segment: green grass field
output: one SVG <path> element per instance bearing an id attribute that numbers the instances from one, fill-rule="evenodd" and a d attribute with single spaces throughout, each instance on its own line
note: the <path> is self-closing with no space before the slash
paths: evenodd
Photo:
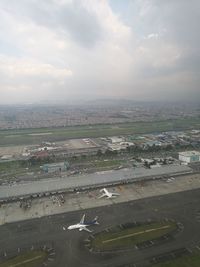
<path id="1" fill-rule="evenodd" d="M 119 227 L 111 229 L 107 232 L 103 232 L 96 234 L 94 239 L 91 240 L 91 246 L 92 246 L 94 250 L 98 250 L 103 251 L 117 249 L 122 249 L 134 247 L 135 245 L 140 244 L 146 241 L 155 239 L 160 237 L 171 232 L 177 228 L 177 226 L 175 222 L 154 222 L 156 223 L 152 223 L 139 226 L 136 227 L 134 226 L 126 228 L 121 228 Z"/>
<path id="2" fill-rule="evenodd" d="M 185 118 L 183 119 L 173 120 L 157 121 L 126 123 L 97 125 L 76 126 L 57 128 L 38 128 L 32 129 L 0 130 L 0 146 L 15 145 L 37 144 L 43 141 L 60 141 L 72 138 L 100 137 L 107 136 L 118 135 L 139 134 L 143 134 L 148 133 L 175 130 L 184 130 L 193 128 L 200 129 L 200 118 Z"/>
<path id="3" fill-rule="evenodd" d="M 2 263 L 0 263 L 0 267 L 36 267 L 41 266 L 42 262 L 43 263 L 47 256 L 47 253 L 44 251 L 31 251 L 26 253 L 25 253 L 13 258 Z"/>
<path id="4" fill-rule="evenodd" d="M 191 255 L 186 255 L 179 258 L 177 258 L 173 260 L 162 263 L 152 265 L 151 267 L 200 267 L 200 251 L 198 254 L 197 252 Z"/>
<path id="5" fill-rule="evenodd" d="M 92 165 L 96 168 L 107 168 L 105 167 L 111 168 L 119 166 L 123 164 L 123 161 L 121 160 L 98 160 L 93 162 L 92 161 Z"/>
<path id="6" fill-rule="evenodd" d="M 0 162 L 0 177 L 5 177 L 10 178 L 26 174 L 27 172 L 31 173 L 32 172 L 40 171 L 40 165 L 42 165 L 38 163 L 38 164 L 34 166 L 31 166 L 27 163 L 29 162 L 17 160 L 16 161 L 4 162 Z"/>

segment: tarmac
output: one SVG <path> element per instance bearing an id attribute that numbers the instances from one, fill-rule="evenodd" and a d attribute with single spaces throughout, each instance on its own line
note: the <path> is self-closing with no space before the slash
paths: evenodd
<path id="1" fill-rule="evenodd" d="M 200 249 L 200 209 L 199 205 L 200 189 L 195 189 L 188 191 L 174 193 L 152 197 L 130 201 L 130 199 L 123 203 L 117 203 L 112 200 L 105 200 L 106 206 L 97 207 L 83 210 L 84 206 L 81 206 L 81 210 L 63 213 L 58 215 L 48 216 L 38 219 L 33 219 L 19 222 L 3 224 L 0 228 L 0 261 L 4 261 L 9 258 L 29 250 L 42 249 L 47 249 L 49 253 L 48 259 L 43 266 L 54 267 L 122 267 L 126 266 L 143 267 L 149 266 L 150 260 L 158 255 L 168 253 L 176 249 L 180 249 L 184 248 L 191 252 L 194 249 Z M 173 220 L 182 225 L 182 230 L 171 239 L 165 241 L 161 244 L 140 249 L 136 248 L 130 250 L 114 253 L 97 253 L 91 252 L 85 247 L 84 242 L 89 237 L 90 233 L 84 231 L 80 232 L 76 230 L 67 231 L 63 231 L 63 226 L 67 227 L 78 222 L 83 214 L 85 212 L 87 221 L 98 215 L 99 225 L 90 227 L 95 233 L 104 230 L 112 226 L 134 221 L 139 222 L 166 220 Z M 130 197 L 131 194 L 141 198 L 146 190 L 147 186 L 141 186 L 141 196 L 137 188 L 132 187 L 128 189 L 124 188 L 117 188 L 115 189 L 123 194 L 114 201 L 124 196 L 124 193 Z M 163 188 L 167 193 L 168 183 L 164 182 L 158 186 L 154 184 L 149 187 L 151 194 L 153 189 L 157 186 L 157 192 Z M 199 176 L 195 178 L 187 177 L 188 185 L 199 179 Z M 91 206 L 97 202 L 95 196 L 88 197 L 90 201 Z M 79 207 L 76 197 L 75 206 Z M 178 187 L 180 191 L 183 185 Z M 73 206 L 73 200 L 70 205 Z M 78 193 L 76 196 L 81 197 Z"/>

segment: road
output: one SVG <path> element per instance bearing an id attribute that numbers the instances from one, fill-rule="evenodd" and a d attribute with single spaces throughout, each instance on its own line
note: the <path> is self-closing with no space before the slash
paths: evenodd
<path id="1" fill-rule="evenodd" d="M 178 248 L 185 247 L 191 249 L 200 244 L 200 209 L 199 205 L 200 189 L 193 190 L 137 200 L 124 203 L 112 204 L 110 201 L 108 206 L 76 211 L 29 220 L 7 224 L 0 226 L 0 259 L 3 260 L 15 255 L 19 252 L 42 247 L 48 247 L 53 249 L 52 255 L 47 262 L 47 266 L 52 267 L 98 267 L 102 266 L 111 267 L 120 267 L 126 264 L 134 263 L 138 266 L 144 266 L 154 256 Z M 100 225 L 91 227 L 95 232 L 103 230 L 113 225 L 134 221 L 142 222 L 150 219 L 153 220 L 173 219 L 181 223 L 184 227 L 183 231 L 178 233 L 173 240 L 167 242 L 160 245 L 140 250 L 135 249 L 121 253 L 101 254 L 90 253 L 83 243 L 90 233 L 84 231 L 80 232 L 76 230 L 67 231 L 63 231 L 62 227 L 70 225 L 79 221 L 84 212 L 86 213 L 87 219 L 91 219 L 98 214 Z"/>

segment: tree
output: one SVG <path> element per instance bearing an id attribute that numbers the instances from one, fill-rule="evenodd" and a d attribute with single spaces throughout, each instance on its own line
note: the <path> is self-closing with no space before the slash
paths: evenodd
<path id="1" fill-rule="evenodd" d="M 116 151 L 112 151 L 108 149 L 105 151 L 105 155 L 108 156 L 110 156 L 117 155 L 117 151 L 115 150 Z"/>
<path id="2" fill-rule="evenodd" d="M 97 157 L 101 157 L 103 154 L 101 150 L 99 149 L 96 154 Z"/>

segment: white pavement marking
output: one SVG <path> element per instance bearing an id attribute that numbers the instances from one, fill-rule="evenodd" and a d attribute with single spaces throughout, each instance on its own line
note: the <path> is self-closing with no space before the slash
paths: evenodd
<path id="1" fill-rule="evenodd" d="M 103 243 L 107 243 L 117 240 L 123 239 L 134 236 L 140 235 L 151 232 L 155 231 L 160 230 L 166 229 L 170 227 L 170 225 L 165 225 L 167 226 L 163 226 L 158 228 L 154 228 L 138 232 L 122 236 L 111 239 L 105 240 L 101 242 Z"/>
<path id="2" fill-rule="evenodd" d="M 29 263 L 42 257 L 42 255 L 38 255 L 40 256 L 36 256 L 33 258 L 26 260 L 23 261 L 18 263 L 9 265 L 11 267 L 16 267 L 24 264 Z"/>

